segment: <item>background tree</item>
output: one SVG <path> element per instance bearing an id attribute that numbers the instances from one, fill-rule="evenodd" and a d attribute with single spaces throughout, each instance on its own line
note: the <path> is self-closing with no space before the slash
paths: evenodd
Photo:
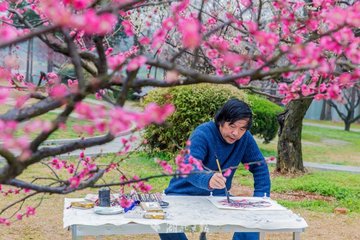
<path id="1" fill-rule="evenodd" d="M 356 115 L 356 110 L 358 107 L 360 103 L 360 89 L 356 87 L 352 87 L 354 88 L 346 89 L 342 90 L 342 94 L 344 102 L 342 105 L 346 108 L 343 110 L 341 110 L 338 105 L 334 101 L 330 100 L 329 103 L 331 107 L 335 109 L 335 110 L 339 116 L 344 122 L 345 126 L 345 131 L 350 131 L 350 127 L 352 123 L 356 122 L 360 117 L 360 113 L 359 111 Z"/>
<path id="2" fill-rule="evenodd" d="M 164 1 L 128 0 L 124 1 L 58 0 L 40 1 L 24 0 L 19 4 L 8 1 L 0 2 L 0 50 L 37 37 L 56 53 L 64 55 L 74 68 L 76 79 L 69 79 L 65 85 L 56 73 L 46 73 L 45 84 L 38 86 L 24 80 L 24 76 L 19 73 L 17 59 L 6 57 L 0 69 L 0 103 L 5 103 L 9 100 L 15 101 L 15 107 L 0 116 L 0 137 L 3 142 L 0 148 L 1 161 L 0 174 L 1 192 L 8 194 L 16 192 L 26 194 L 17 201 L 20 205 L 28 198 L 39 193 L 65 194 L 89 187 L 98 187 L 130 184 L 134 188 L 149 192 L 150 187 L 136 176 L 129 176 L 121 170 L 121 163 L 126 156 L 115 157 L 111 162 L 104 164 L 80 154 L 76 163 L 66 160 L 61 160 L 56 156 L 72 151 L 106 143 L 114 140 L 116 136 L 129 129 L 138 130 L 152 123 L 161 124 L 175 109 L 170 105 L 160 106 L 153 104 L 148 105 L 143 112 L 131 112 L 123 108 L 128 91 L 148 86 L 163 87 L 194 84 L 204 82 L 216 84 L 231 84 L 239 88 L 260 92 L 259 81 L 268 81 L 277 84 L 287 110 L 283 115 L 283 123 L 279 144 L 281 151 L 288 151 L 279 160 L 279 172 L 302 170 L 301 145 L 299 138 L 301 134 L 301 119 L 311 98 L 340 100 L 342 89 L 359 85 L 360 39 L 352 31 L 360 26 L 360 2 L 347 4 L 331 0 L 319 0 L 310 5 L 300 1 L 242 1 L 202 0 Z M 71 113 L 77 113 L 84 121 L 73 127 L 83 138 L 77 142 L 48 147 L 40 145 L 54 133 L 65 127 Z M 21 179 L 22 173 L 35 164 L 45 166 L 53 176 L 45 179 L 41 176 L 36 176 L 32 179 Z M 94 106 L 82 101 L 90 95 L 95 95 L 111 104 L 110 108 Z M 111 171 L 119 171 L 120 181 L 104 182 L 103 175 Z M 53 121 L 40 119 L 41 115 L 58 108 L 60 112 Z M 119 41 L 110 41 L 120 31 L 129 38 L 118 46 L 111 46 Z M 182 152 L 177 161 L 179 171 L 189 173 Z M 119 155 L 126 154 L 129 149 L 129 140 L 123 139 L 120 143 Z M 32 215 L 34 208 L 28 207 L 26 213 L 19 207 L 12 216 Z M 40 20 L 34 23 L 26 17 L 27 10 L 35 13 Z M 165 163 L 159 162 L 168 175 L 171 171 Z M 9 204 L 0 214 L 7 213 L 14 204 Z M 1 223 L 8 224 L 9 218 L 1 218 Z M 295 139 L 285 138 L 290 134 L 298 137 Z M 115 98 L 111 98 L 113 91 L 119 92 Z M 84 71 L 88 72 L 92 77 L 85 77 Z M 16 135 L 15 131 L 21 131 L 22 135 Z M 23 95 L 14 95 L 19 90 Z M 339 71 L 345 67 L 348 72 Z M 121 204 L 128 204 L 124 198 Z"/>

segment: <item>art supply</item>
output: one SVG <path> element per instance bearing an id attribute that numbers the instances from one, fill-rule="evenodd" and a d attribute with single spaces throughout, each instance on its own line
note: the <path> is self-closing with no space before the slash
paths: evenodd
<path id="1" fill-rule="evenodd" d="M 227 202 L 230 203 L 231 202 L 230 199 L 228 191 L 226 185 L 225 186 L 225 193 L 227 198 Z M 216 157 L 216 160 L 218 167 L 220 173 L 222 174 L 222 172 L 220 164 L 218 159 Z"/>
<path id="2" fill-rule="evenodd" d="M 136 206 L 135 202 L 133 201 L 129 207 L 125 208 L 124 207 L 124 212 L 127 212 L 133 210 Z"/>
<path id="3" fill-rule="evenodd" d="M 99 189 L 99 198 L 98 196 L 99 202 L 99 206 L 102 207 L 110 207 L 110 189 L 108 187 L 104 187 L 104 188 Z"/>
<path id="4" fill-rule="evenodd" d="M 147 212 L 163 212 L 163 210 L 158 202 L 141 202 L 140 205 L 143 210 Z"/>
<path id="5" fill-rule="evenodd" d="M 158 219 L 162 220 L 165 219 L 166 214 L 164 213 L 166 212 L 146 212 L 143 216 L 144 218 L 149 219 Z"/>
<path id="6" fill-rule="evenodd" d="M 165 201 L 162 200 L 162 194 L 160 193 L 155 193 L 139 194 L 135 192 L 136 193 L 129 194 L 125 194 L 126 198 L 131 199 L 134 201 L 136 205 L 138 205 L 142 202 L 158 202 L 162 208 L 165 208 L 169 206 L 169 203 Z"/>
<path id="7" fill-rule="evenodd" d="M 119 214 L 124 212 L 124 210 L 123 208 L 119 206 L 111 207 L 103 207 L 98 206 L 94 207 L 94 213 L 101 215 L 112 215 Z"/>
<path id="8" fill-rule="evenodd" d="M 96 205 L 92 202 L 86 201 L 74 201 L 76 202 L 71 202 L 71 207 L 81 209 L 89 209 L 94 207 Z"/>

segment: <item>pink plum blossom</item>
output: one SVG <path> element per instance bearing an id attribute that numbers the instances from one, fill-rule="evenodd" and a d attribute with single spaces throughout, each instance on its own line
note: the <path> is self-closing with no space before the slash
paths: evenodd
<path id="1" fill-rule="evenodd" d="M 182 42 L 184 47 L 188 48 L 193 49 L 199 46 L 201 41 L 200 28 L 200 24 L 198 20 L 194 18 L 187 18 L 185 19 L 180 19 L 179 24 L 179 30 L 182 35 Z"/>
<path id="2" fill-rule="evenodd" d="M 119 203 L 122 208 L 129 208 L 131 205 L 133 201 L 132 199 L 128 199 L 124 196 L 122 196 L 120 197 L 120 201 Z"/>
<path id="3" fill-rule="evenodd" d="M 54 98 L 57 99 L 59 99 L 63 97 L 69 92 L 68 89 L 65 84 L 62 83 L 62 84 L 55 86 L 53 86 L 49 92 L 49 95 Z"/>
<path id="4" fill-rule="evenodd" d="M 0 104 L 2 104 L 6 103 L 8 98 L 10 95 L 10 90 L 6 88 L 0 88 Z"/>
<path id="5" fill-rule="evenodd" d="M 16 29 L 8 25 L 0 25 L 0 43 L 8 42 L 16 38 L 18 34 Z"/>
<path id="6" fill-rule="evenodd" d="M 32 207 L 28 206 L 26 210 L 26 214 L 25 212 L 26 217 L 28 217 L 34 215 L 35 215 L 36 211 L 36 209 Z"/>
<path id="7" fill-rule="evenodd" d="M 229 177 L 231 175 L 232 171 L 230 168 L 226 170 L 223 174 L 224 177 Z"/>
<path id="8" fill-rule="evenodd" d="M 129 62 L 129 64 L 127 66 L 127 71 L 132 71 L 136 70 L 146 63 L 146 59 L 147 60 L 145 56 L 139 56 L 134 58 Z"/>
<path id="9" fill-rule="evenodd" d="M 132 24 L 129 20 L 125 20 L 121 22 L 122 27 L 123 26 L 125 34 L 128 36 L 133 36 L 134 34 L 134 30 Z"/>

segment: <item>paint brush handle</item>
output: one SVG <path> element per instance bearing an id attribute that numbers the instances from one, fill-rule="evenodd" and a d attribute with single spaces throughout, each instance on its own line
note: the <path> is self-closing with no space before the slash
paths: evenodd
<path id="1" fill-rule="evenodd" d="M 226 184 L 225 187 L 225 191 L 227 199 L 227 202 L 230 203 L 230 199 L 228 190 L 227 189 Z M 222 172 L 220 164 L 218 159 L 216 159 L 216 160 L 218 167 L 220 173 L 222 174 Z"/>

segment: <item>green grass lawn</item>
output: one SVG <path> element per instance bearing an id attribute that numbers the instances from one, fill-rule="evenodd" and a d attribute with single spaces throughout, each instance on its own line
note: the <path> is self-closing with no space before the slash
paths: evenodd
<path id="1" fill-rule="evenodd" d="M 303 161 L 343 165 L 360 166 L 360 132 L 349 132 L 342 130 L 326 128 L 322 128 L 313 126 L 307 126 L 303 125 L 302 137 Z M 264 144 L 261 139 L 257 139 L 257 142 L 264 156 L 277 156 L 277 142 L 278 138 L 277 137 L 268 144 Z"/>
<path id="2" fill-rule="evenodd" d="M 67 129 L 59 129 L 50 135 L 49 140 L 56 139 L 78 138 L 80 138 L 79 134 L 74 131 L 73 128 L 74 125 L 82 125 L 90 122 L 87 121 L 78 119 L 73 117 L 69 117 L 67 121 L 66 128 Z M 55 119 L 56 118 L 58 114 L 52 112 L 48 112 L 48 113 L 42 115 L 35 118 L 34 119 L 51 121 Z M 22 136 L 24 133 L 21 128 L 17 128 L 19 129 L 15 132 L 15 136 Z M 36 137 L 40 132 L 35 132 L 30 135 L 31 139 L 32 138 Z"/>
<path id="3" fill-rule="evenodd" d="M 304 119 L 304 122 L 307 123 L 312 123 L 324 125 L 331 126 L 335 126 L 344 128 L 345 126 L 343 121 L 332 121 L 320 120 Z M 356 123 L 351 124 L 350 131 L 353 129 L 357 129 L 360 130 L 360 123 L 356 122 Z"/>
<path id="4" fill-rule="evenodd" d="M 360 213 L 360 175 L 341 172 L 321 171 L 312 171 L 303 175 L 294 177 L 282 176 L 272 176 L 272 193 L 289 193 L 299 191 L 315 194 L 322 196 L 335 198 L 335 201 L 309 200 L 299 201 L 279 200 L 280 203 L 289 208 L 301 208 L 314 211 L 327 212 L 333 212 L 333 209 L 337 207 L 347 207 L 351 212 Z M 253 186 L 252 173 L 242 168 L 235 174 L 235 182 L 239 182 L 243 185 L 248 186 Z M 270 166 L 270 171 L 273 171 L 273 166 Z"/>

